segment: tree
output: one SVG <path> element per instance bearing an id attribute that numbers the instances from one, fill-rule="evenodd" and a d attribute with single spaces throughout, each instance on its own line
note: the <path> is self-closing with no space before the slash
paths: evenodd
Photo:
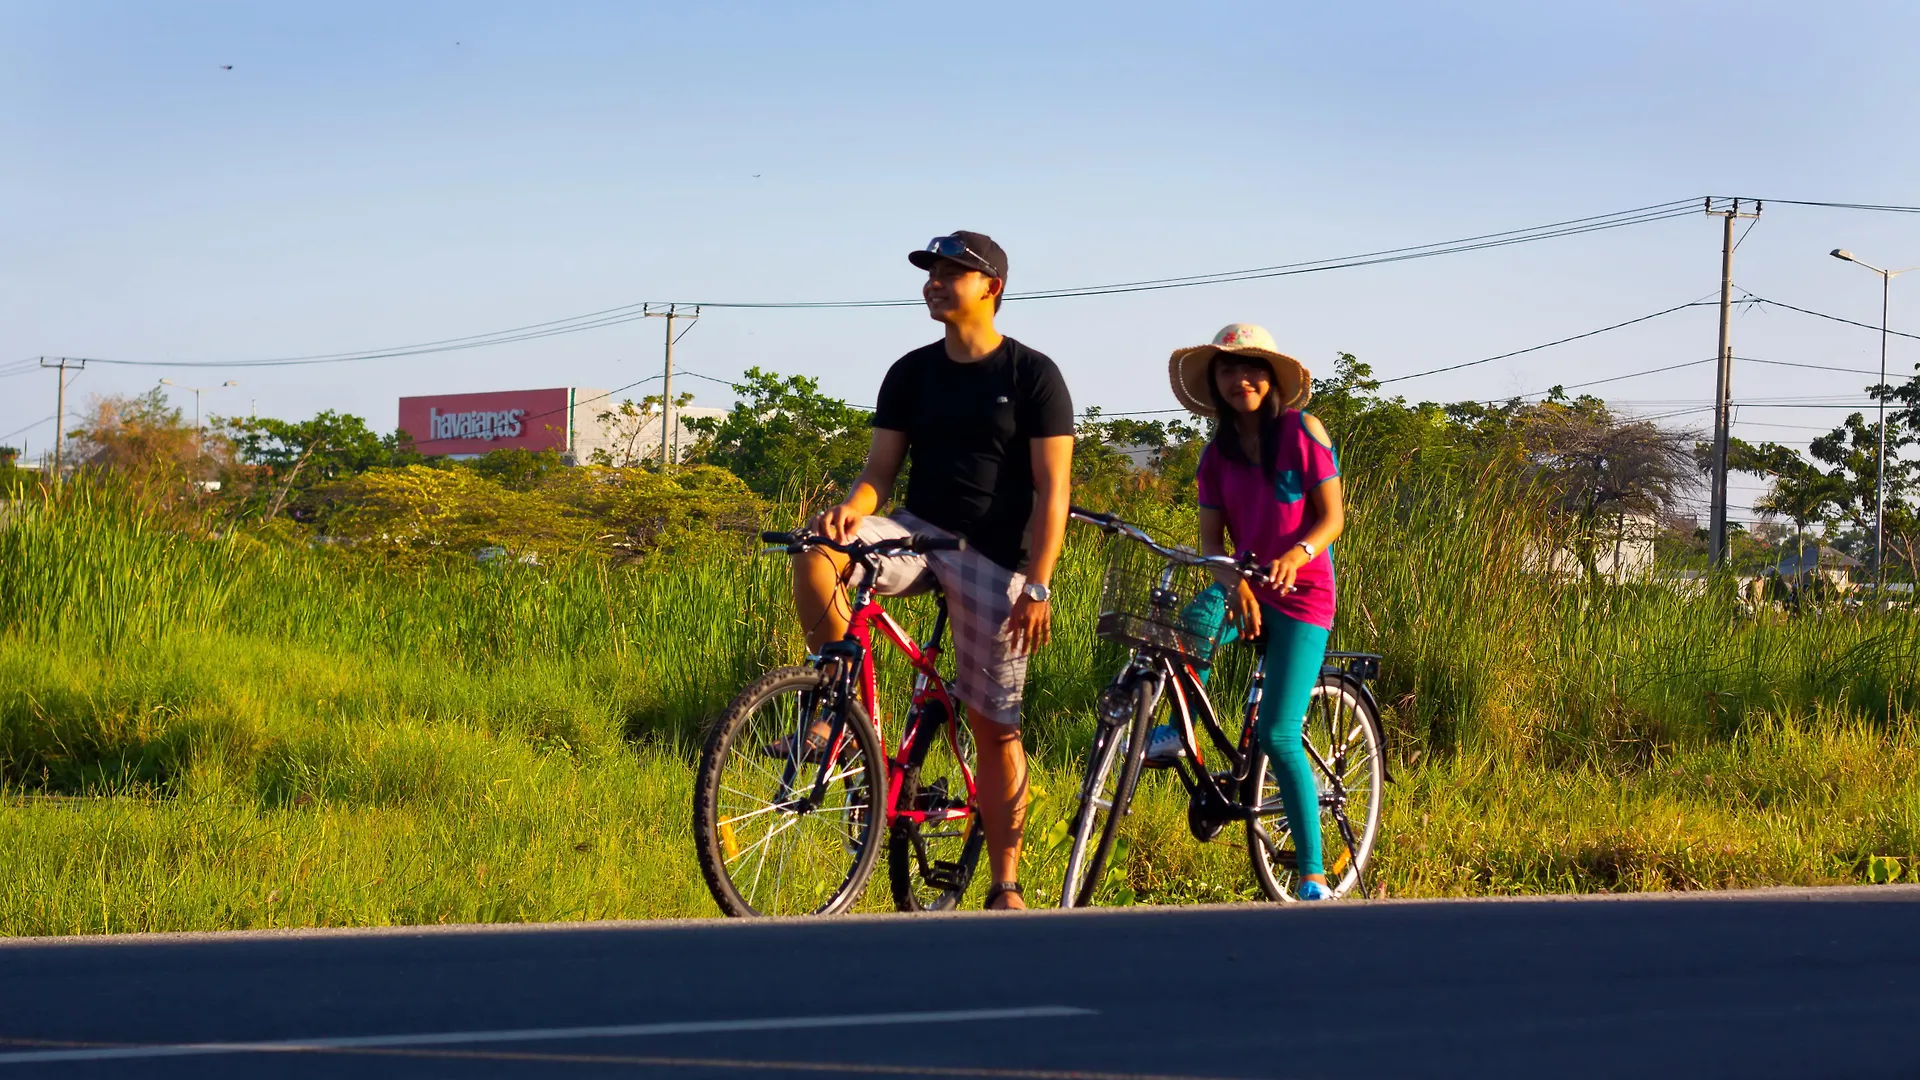
<path id="1" fill-rule="evenodd" d="M 416 451 L 410 436 L 400 430 L 382 437 L 371 430 L 361 417 L 326 410 L 305 421 L 295 422 L 269 418 L 228 418 L 215 420 L 227 435 L 243 468 L 235 471 L 238 498 L 270 519 L 291 503 L 299 507 L 296 516 L 304 516 L 310 508 L 301 504 L 305 495 L 324 485 L 374 468 L 426 463 L 430 460 Z"/>
<path id="2" fill-rule="evenodd" d="M 722 467 L 742 479 L 751 490 L 766 498 L 792 497 L 806 506 L 816 505 L 851 486 L 864 464 L 871 438 L 871 415 L 819 392 L 817 380 L 801 376 L 786 377 L 755 367 L 747 369 L 737 390 L 741 398 L 725 417 L 689 418 L 686 426 L 700 436 L 688 459 Z"/>
<path id="3" fill-rule="evenodd" d="M 1546 490 L 1558 510 L 1569 518 L 1573 527 L 1569 542 L 1591 581 L 1597 581 L 1599 552 L 1622 538 L 1627 515 L 1658 516 L 1676 511 L 1683 495 L 1699 483 L 1694 456 L 1694 434 L 1665 430 L 1650 421 L 1616 417 L 1600 399 L 1586 395 L 1570 402 L 1562 395 L 1536 404 L 1509 406 L 1508 419 L 1524 456 L 1526 475 Z"/>
<path id="4" fill-rule="evenodd" d="M 1754 446 L 1737 439 L 1730 444 L 1729 469 L 1767 477 L 1771 482 L 1768 492 L 1754 504 L 1757 510 L 1792 521 L 1801 540 L 1810 525 L 1820 524 L 1828 539 L 1857 557 L 1871 558 L 1871 539 L 1880 463 L 1880 427 L 1856 411 L 1829 432 L 1813 440 L 1805 453 L 1772 442 Z M 1904 451 L 1920 443 L 1920 380 L 1909 380 L 1897 387 L 1881 385 L 1869 387 L 1868 394 L 1902 406 L 1887 413 L 1884 528 L 1890 560 L 1904 563 L 1911 573 L 1920 557 L 1920 462 L 1907 458 Z"/>
<path id="5" fill-rule="evenodd" d="M 26 470 L 19 469 L 17 463 L 20 453 L 18 448 L 10 446 L 0 446 L 0 498 L 9 498 L 14 488 L 23 484 L 28 474 Z"/>
<path id="6" fill-rule="evenodd" d="M 532 491 L 544 486 L 567 468 L 558 451 L 520 448 L 504 448 L 489 452 L 467 463 L 468 467 L 507 489 L 515 491 Z"/>
<path id="7" fill-rule="evenodd" d="M 586 548 L 596 524 L 576 508 L 533 492 L 509 491 L 472 468 L 433 468 L 418 464 L 395 468 L 374 468 L 317 488 L 318 516 L 327 535 L 348 544 L 350 548 L 399 566 L 420 566 L 442 558 L 471 558 L 487 547 L 500 547 L 513 557 L 541 557 Z"/>
<path id="8" fill-rule="evenodd" d="M 1088 408 L 1077 423 L 1073 467 L 1075 499 L 1093 508 L 1119 510 L 1129 499 L 1148 497 L 1167 503 L 1193 505 L 1194 479 L 1205 437 L 1198 424 L 1177 419 L 1144 421 L 1128 417 L 1104 418 L 1099 408 Z"/>
<path id="9" fill-rule="evenodd" d="M 89 402 L 86 417 L 70 434 L 73 460 L 85 467 L 117 473 L 147 488 L 184 487 L 187 482 L 201 479 L 227 459 L 228 451 L 223 439 L 202 439 L 177 408 L 171 407 L 164 392 L 157 387 L 138 396 L 97 396 Z"/>
<path id="10" fill-rule="evenodd" d="M 600 412 L 596 417 L 608 436 L 608 446 L 596 449 L 590 456 L 590 463 L 620 467 L 642 466 L 659 460 L 659 447 L 642 447 L 640 441 L 649 425 L 665 431 L 662 409 L 664 395 L 648 395 L 637 405 L 631 400 L 624 400 L 615 408 Z M 694 394 L 684 392 L 675 399 L 674 408 L 679 409 L 691 404 Z M 680 457 L 687 456 L 687 448 L 681 448 Z"/>

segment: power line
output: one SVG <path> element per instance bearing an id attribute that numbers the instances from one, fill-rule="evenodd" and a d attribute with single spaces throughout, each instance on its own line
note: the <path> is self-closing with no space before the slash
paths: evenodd
<path id="1" fill-rule="evenodd" d="M 1784 199 L 1767 199 L 1763 201 L 1784 205 L 1861 210 L 1866 211 L 1904 213 L 1920 213 L 1920 206 L 1895 205 Z"/>
<path id="2" fill-rule="evenodd" d="M 1009 294 L 1007 301 L 1072 298 L 1191 287 L 1254 280 L 1434 257 L 1558 238 L 1676 218 L 1690 214 L 1694 199 L 1685 199 L 1611 213 L 1421 245 L 1380 250 L 1355 255 L 1224 272 Z M 90 358 L 92 362 L 131 366 L 168 367 L 266 367 L 337 363 L 416 356 L 526 341 L 608 327 L 642 319 L 649 302 L 644 301 L 502 330 L 370 350 L 229 361 L 149 361 Z M 695 301 L 701 308 L 814 310 L 918 307 L 925 301 L 917 299 L 797 302 Z"/>
<path id="3" fill-rule="evenodd" d="M 1879 375 L 1878 371 L 1871 369 L 1859 369 L 1829 365 L 1759 359 L 1759 358 L 1736 356 L 1734 360 L 1766 365 L 1848 373 Z M 1912 381 L 1920 376 L 1896 376 L 1901 380 Z"/>
<path id="4" fill-rule="evenodd" d="M 1535 352 L 1571 342 L 1588 338 L 1669 315 L 1692 307 L 1709 306 L 1704 300 L 1696 300 L 1603 327 L 1536 345 L 1480 359 L 1381 380 L 1381 385 L 1464 369 Z"/>
<path id="5" fill-rule="evenodd" d="M 1689 216 L 1694 199 L 1686 199 L 1610 214 L 1432 244 L 1384 250 L 1339 259 L 1317 260 L 1214 274 L 1148 280 L 1075 289 L 1049 290 L 1009 295 L 1008 300 L 1075 297 L 1157 290 L 1252 280 L 1403 261 L 1494 248 Z"/>
<path id="6" fill-rule="evenodd" d="M 52 422 L 55 418 L 52 414 L 1 436 L 0 439 L 10 439 L 42 425 Z"/>
<path id="7" fill-rule="evenodd" d="M 1883 328 L 1879 326 L 1796 306 L 1762 297 L 1743 289 L 1747 296 L 1749 302 L 1769 305 L 1832 321 L 1850 325 L 1879 332 Z M 1889 329 L 1885 332 L 1891 335 L 1920 340 L 1920 334 L 1910 333 Z"/>
<path id="8" fill-rule="evenodd" d="M 1569 390 L 1578 389 L 1636 378 L 1648 375 L 1694 367 L 1713 362 L 1712 358 L 1685 362 L 1582 383 L 1557 385 L 1547 390 L 1530 392 L 1507 398 L 1481 400 L 1478 404 L 1495 405 L 1505 401 L 1551 394 L 1555 390 Z"/>

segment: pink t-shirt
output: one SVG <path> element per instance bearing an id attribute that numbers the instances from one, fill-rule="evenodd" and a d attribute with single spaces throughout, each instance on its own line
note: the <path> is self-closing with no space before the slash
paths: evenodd
<path id="1" fill-rule="evenodd" d="M 1334 447 L 1317 439 L 1305 427 L 1302 411 L 1288 410 L 1282 415 L 1275 476 L 1270 479 L 1259 465 L 1232 462 L 1211 443 L 1204 449 L 1198 466 L 1197 491 L 1199 506 L 1221 511 L 1237 555 L 1251 555 L 1265 565 L 1295 547 L 1318 522 L 1307 493 L 1340 474 Z M 1254 586 L 1257 599 L 1280 614 L 1330 630 L 1335 610 L 1335 575 L 1330 551 L 1320 551 L 1298 571 L 1295 591 L 1284 596 L 1272 587 Z"/>

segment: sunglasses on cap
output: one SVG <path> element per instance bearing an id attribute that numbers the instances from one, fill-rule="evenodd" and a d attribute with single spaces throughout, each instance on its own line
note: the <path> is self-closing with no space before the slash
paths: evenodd
<path id="1" fill-rule="evenodd" d="M 949 235 L 935 237 L 929 241 L 923 251 L 945 259 L 958 261 L 963 257 L 969 257 L 997 277 L 1001 273 L 992 261 L 974 250 L 961 238 Z"/>

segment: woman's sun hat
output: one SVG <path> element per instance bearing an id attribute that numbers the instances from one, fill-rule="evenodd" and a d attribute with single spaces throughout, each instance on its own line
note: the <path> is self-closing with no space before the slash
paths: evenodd
<path id="1" fill-rule="evenodd" d="M 1204 417 L 1215 415 L 1213 392 L 1208 386 L 1208 365 L 1223 352 L 1262 359 L 1273 369 L 1273 394 L 1285 409 L 1297 409 L 1313 396 L 1313 373 L 1309 373 L 1308 366 L 1282 352 L 1266 329 L 1250 323 L 1227 323 L 1208 344 L 1175 350 L 1167 363 L 1167 375 L 1173 384 L 1173 396 L 1190 411 Z"/>
<path id="2" fill-rule="evenodd" d="M 1248 323 L 1232 323 L 1220 330 L 1209 344 L 1175 350 L 1170 357 L 1169 374 L 1175 398 L 1188 410 L 1203 417 L 1215 417 L 1217 412 L 1208 382 L 1210 365 L 1214 357 L 1223 352 L 1265 360 L 1274 371 L 1273 394 L 1284 408 L 1299 408 L 1307 403 L 1311 395 L 1311 374 L 1298 360 L 1279 352 L 1270 332 L 1260 326 Z"/>

